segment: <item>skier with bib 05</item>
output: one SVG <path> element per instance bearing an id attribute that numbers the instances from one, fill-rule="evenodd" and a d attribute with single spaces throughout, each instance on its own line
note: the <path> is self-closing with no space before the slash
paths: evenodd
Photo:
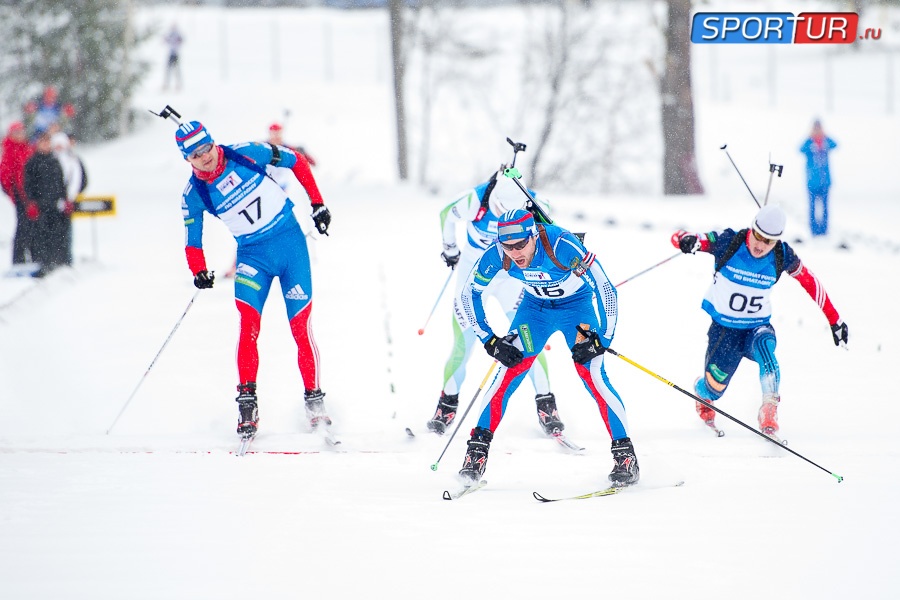
<path id="1" fill-rule="evenodd" d="M 443 209 L 441 216 L 443 251 L 441 255 L 447 266 L 457 271 L 453 313 L 453 348 L 444 368 L 444 383 L 434 416 L 427 424 L 429 430 L 443 434 L 453 421 L 457 413 L 459 391 L 465 377 L 467 364 L 476 340 L 476 333 L 462 307 L 461 296 L 473 266 L 484 250 L 497 240 L 497 219 L 508 210 L 525 207 L 525 196 L 513 181 L 504 175 L 502 166 L 489 180 L 473 188 Z M 564 426 L 558 414 L 555 396 L 550 390 L 546 358 L 540 352 L 529 373 L 536 392 L 535 400 L 538 418 L 543 431 L 548 435 L 564 431 Z M 495 297 L 511 322 L 525 292 L 522 283 L 501 272 L 492 281 L 485 294 Z M 466 242 L 461 252 L 457 245 L 457 224 L 463 222 L 466 228 Z M 528 190 L 534 199 L 535 193 Z"/>
<path id="2" fill-rule="evenodd" d="M 575 235 L 556 225 L 537 224 L 531 212 L 521 209 L 506 212 L 498 221 L 498 239 L 486 249 L 468 276 L 462 302 L 471 325 L 490 356 L 502 364 L 493 382 L 488 388 L 477 425 L 472 431 L 459 478 L 467 485 L 479 481 L 485 470 L 490 444 L 504 414 L 509 399 L 521 382 L 550 336 L 557 331 L 562 332 L 571 350 L 576 370 L 588 392 L 597 404 L 611 438 L 614 467 L 608 478 L 616 486 L 632 485 L 639 480 L 639 466 L 628 431 L 624 404 L 607 377 L 604 365 L 604 351 L 611 345 L 617 320 L 617 292 L 593 254 L 586 249 Z M 482 297 L 489 284 L 501 271 L 523 283 L 526 292 L 506 335 L 498 337 L 486 320 Z"/>
<path id="3" fill-rule="evenodd" d="M 212 288 L 215 277 L 207 268 L 202 245 L 203 215 L 209 213 L 223 221 L 237 241 L 235 296 L 240 322 L 237 352 L 239 420 L 237 430 L 242 437 L 253 437 L 258 427 L 256 380 L 259 361 L 257 342 L 261 324 L 261 312 L 274 278 L 278 277 L 284 297 L 291 331 L 298 347 L 298 362 L 305 389 L 306 413 L 312 428 L 332 423 L 325 410 L 320 383 L 319 353 L 311 330 L 312 293 L 310 261 L 305 237 L 293 213 L 293 203 L 278 184 L 265 174 L 267 166 L 290 169 L 306 190 L 312 206 L 312 219 L 318 232 L 326 235 L 331 219 L 306 160 L 299 159 L 293 150 L 271 144 L 247 143 L 230 146 L 216 144 L 208 130 L 200 122 L 192 121 L 180 126 L 176 132 L 176 142 L 184 157 L 193 166 L 193 173 L 183 193 L 182 208 L 186 232 L 186 256 L 197 289 Z"/>
<path id="4" fill-rule="evenodd" d="M 776 334 L 770 322 L 771 315 L 770 292 L 782 273 L 786 273 L 797 281 L 822 310 L 830 325 L 835 345 L 847 344 L 849 328 L 841 319 L 820 282 L 786 242 L 781 241 L 786 223 L 785 211 L 775 205 L 765 205 L 757 213 L 750 227 L 736 231 L 729 229 L 705 233 L 691 233 L 681 230 L 672 235 L 671 242 L 684 253 L 707 252 L 715 256 L 715 270 L 712 283 L 706 293 L 701 307 L 713 318 L 709 329 L 704 374 L 695 381 L 694 389 L 697 396 L 710 403 L 721 398 L 743 357 L 758 363 L 763 402 L 758 413 L 759 430 L 777 441 L 780 370 L 775 354 Z M 721 436 L 714 423 L 715 411 L 696 401 L 696 409 L 701 419 Z"/>

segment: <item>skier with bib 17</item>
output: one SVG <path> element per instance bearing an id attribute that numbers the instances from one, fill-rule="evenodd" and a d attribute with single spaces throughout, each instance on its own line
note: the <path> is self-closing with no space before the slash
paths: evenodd
<path id="1" fill-rule="evenodd" d="M 444 369 L 444 383 L 434 416 L 427 424 L 429 430 L 443 434 L 453 421 L 457 413 L 459 392 L 466 375 L 466 367 L 476 340 L 476 334 L 462 308 L 461 295 L 472 267 L 487 247 L 496 241 L 498 218 L 510 209 L 525 207 L 525 196 L 513 181 L 504 175 L 502 166 L 489 180 L 471 189 L 441 211 L 443 247 L 442 257 L 448 267 L 457 271 L 453 316 L 454 346 Z M 538 419 L 543 431 L 548 435 L 563 432 L 564 426 L 558 414 L 555 396 L 550 389 L 546 358 L 541 352 L 529 373 L 536 392 L 535 400 Z M 525 293 L 521 282 L 507 276 L 505 272 L 495 277 L 485 293 L 495 298 L 511 321 Z M 461 251 L 456 245 L 458 223 L 465 223 L 466 243 Z M 534 197 L 534 191 L 528 191 Z"/>
<path id="2" fill-rule="evenodd" d="M 306 413 L 312 427 L 332 423 L 325 410 L 319 379 L 319 354 L 311 329 L 312 292 L 310 263 L 305 237 L 293 213 L 293 203 L 278 184 L 265 174 L 267 165 L 291 170 L 308 193 L 313 210 L 312 219 L 319 233 L 326 234 L 331 218 L 306 161 L 299 159 L 292 149 L 269 144 L 248 143 L 231 146 L 217 144 L 201 122 L 191 121 L 180 126 L 176 132 L 176 142 L 185 159 L 194 169 L 183 195 L 182 206 L 186 231 L 186 256 L 197 289 L 212 288 L 215 277 L 207 268 L 202 246 L 203 214 L 209 213 L 224 221 L 237 241 L 237 265 L 234 285 L 236 305 L 240 316 L 240 328 L 237 352 L 239 421 L 237 431 L 245 439 L 256 434 L 258 423 L 256 381 L 259 359 L 257 345 L 263 306 L 274 278 L 279 278 L 288 314 L 291 331 L 298 347 L 298 362 L 305 389 Z"/>
<path id="3" fill-rule="evenodd" d="M 597 404 L 612 440 L 612 452 L 615 465 L 608 479 L 616 486 L 632 485 L 640 479 L 638 463 L 628 431 L 624 404 L 606 376 L 603 353 L 611 344 L 617 320 L 617 293 L 593 253 L 588 251 L 573 233 L 553 225 L 537 224 L 531 212 L 519 209 L 506 212 L 498 221 L 498 239 L 485 250 L 468 277 L 463 299 L 470 322 L 489 355 L 503 365 L 485 395 L 485 402 L 476 427 L 472 431 L 463 465 L 458 475 L 465 485 L 469 485 L 480 480 L 485 470 L 490 444 L 504 414 L 509 399 L 521 382 L 550 336 L 557 331 L 562 332 L 571 350 L 576 370 L 588 392 Z M 524 283 L 526 293 L 505 336 L 498 337 L 487 322 L 481 296 L 494 277 L 502 271 Z"/>
<path id="4" fill-rule="evenodd" d="M 757 415 L 760 431 L 777 440 L 780 370 L 775 354 L 776 336 L 770 321 L 772 309 L 769 298 L 772 288 L 783 272 L 796 280 L 817 304 L 828 320 L 835 345 L 846 344 L 848 337 L 848 327 L 841 319 L 820 282 L 806 267 L 790 246 L 781 240 L 786 224 L 786 215 L 780 207 L 766 204 L 756 214 L 750 228 L 735 231 L 731 229 L 705 233 L 691 233 L 681 230 L 672 235 L 671 242 L 684 253 L 704 252 L 713 254 L 716 260 L 713 281 L 704 298 L 702 307 L 713 319 L 709 329 L 704 374 L 696 380 L 694 388 L 697 396 L 710 403 L 721 398 L 743 357 L 758 363 L 762 397 L 762 404 Z M 696 409 L 701 419 L 721 436 L 714 423 L 715 411 L 696 401 Z"/>

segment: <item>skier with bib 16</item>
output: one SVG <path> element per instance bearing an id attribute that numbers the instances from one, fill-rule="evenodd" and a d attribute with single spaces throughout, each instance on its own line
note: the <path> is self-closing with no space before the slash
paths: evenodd
<path id="1" fill-rule="evenodd" d="M 453 348 L 444 368 L 444 383 L 434 416 L 427 424 L 429 430 L 442 435 L 457 415 L 459 392 L 466 375 L 467 363 L 477 338 L 462 307 L 461 295 L 472 267 L 487 247 L 496 241 L 498 218 L 511 209 L 525 207 L 525 197 L 514 181 L 503 175 L 505 165 L 487 181 L 463 194 L 441 212 L 441 222 L 443 249 L 441 256 L 448 267 L 457 271 L 453 313 Z M 535 400 L 537 414 L 541 428 L 549 436 L 564 431 L 564 425 L 559 416 L 555 396 L 550 390 L 548 370 L 545 356 L 541 352 L 529 373 L 536 392 Z M 525 293 L 521 282 L 499 273 L 484 293 L 495 298 L 511 321 Z M 458 223 L 465 223 L 466 243 L 461 251 L 456 245 Z M 537 195 L 528 189 L 533 199 Z"/>
<path id="2" fill-rule="evenodd" d="M 585 387 L 598 406 L 612 441 L 612 453 L 615 465 L 608 479 L 616 486 L 632 485 L 640 479 L 638 463 L 628 431 L 624 404 L 606 376 L 603 354 L 612 342 L 617 319 L 617 293 L 593 253 L 587 251 L 575 235 L 564 229 L 550 224 L 537 224 L 531 212 L 519 208 L 505 213 L 498 221 L 498 240 L 486 249 L 469 275 L 462 302 L 471 323 L 489 355 L 503 365 L 485 395 L 485 402 L 476 427 L 472 431 L 463 465 L 458 477 L 467 485 L 479 481 L 484 473 L 491 441 L 507 407 L 508 400 L 520 384 L 552 333 L 561 331 L 570 347 L 575 368 Z M 514 317 L 507 335 L 498 337 L 487 322 L 481 294 L 500 271 L 524 283 L 526 293 Z"/>
<path id="3" fill-rule="evenodd" d="M 777 441 L 780 370 L 775 354 L 776 336 L 770 321 L 771 315 L 770 292 L 782 273 L 786 273 L 799 282 L 825 315 L 831 328 L 835 345 L 846 344 L 848 337 L 848 327 L 841 319 L 820 282 L 805 266 L 789 245 L 781 240 L 786 223 L 786 215 L 780 207 L 766 204 L 758 211 L 750 227 L 736 232 L 731 229 L 705 233 L 691 233 L 681 230 L 672 235 L 671 242 L 684 253 L 704 252 L 713 254 L 716 260 L 713 281 L 704 298 L 702 307 L 713 319 L 709 329 L 704 375 L 696 380 L 694 388 L 696 395 L 710 403 L 721 398 L 743 357 L 758 363 L 762 397 L 762 404 L 758 413 L 759 430 Z M 701 419 L 719 435 L 724 435 L 714 423 L 715 411 L 696 401 L 696 409 Z"/>
<path id="4" fill-rule="evenodd" d="M 184 157 L 193 166 L 193 173 L 183 194 L 182 207 L 186 232 L 186 256 L 197 289 L 212 288 L 215 275 L 208 270 L 202 246 L 203 214 L 207 212 L 224 221 L 237 241 L 235 300 L 241 318 L 237 351 L 239 420 L 237 431 L 245 439 L 255 435 L 258 424 L 256 381 L 259 359 L 257 345 L 263 306 L 274 278 L 279 278 L 288 314 L 291 331 L 298 347 L 298 362 L 305 389 L 306 413 L 312 428 L 332 423 L 325 410 L 320 383 L 319 353 L 311 329 L 312 292 L 310 261 L 305 237 L 293 213 L 293 203 L 278 184 L 265 174 L 267 165 L 291 170 L 306 190 L 313 209 L 312 218 L 318 232 L 326 235 L 331 219 L 306 160 L 300 160 L 292 149 L 271 144 L 247 143 L 232 146 L 218 145 L 201 122 L 191 121 L 180 126 L 176 132 L 176 142 Z"/>

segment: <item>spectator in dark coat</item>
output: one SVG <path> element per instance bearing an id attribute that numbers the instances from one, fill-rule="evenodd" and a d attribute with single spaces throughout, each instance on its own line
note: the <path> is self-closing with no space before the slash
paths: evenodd
<path id="1" fill-rule="evenodd" d="M 64 240 L 59 238 L 60 222 L 68 218 L 66 211 L 72 212 L 66 199 L 66 188 L 62 168 L 59 161 L 52 150 L 50 134 L 46 130 L 38 133 L 33 154 L 26 164 L 24 172 L 24 188 L 28 200 L 34 204 L 37 211 L 34 234 L 34 260 L 42 265 L 37 276 L 44 276 L 56 266 L 65 263 Z"/>
<path id="2" fill-rule="evenodd" d="M 811 233 L 814 237 L 826 235 L 828 230 L 828 196 L 831 183 L 828 153 L 838 145 L 830 138 L 825 135 L 820 121 L 815 120 L 810 137 L 803 144 L 799 150 L 807 157 L 807 178 L 809 197 L 809 220 Z"/>
<path id="3" fill-rule="evenodd" d="M 36 213 L 36 206 L 32 206 L 30 217 L 28 213 L 28 201 L 24 189 L 24 171 L 25 165 L 32 153 L 32 149 L 28 143 L 24 125 L 20 122 L 14 122 L 9 127 L 7 136 L 2 140 L 2 158 L 0 158 L 0 184 L 3 190 L 10 198 L 15 205 L 16 215 L 16 227 L 13 244 L 12 264 L 23 264 L 34 260 L 32 248 L 32 240 L 33 220 L 37 218 Z"/>

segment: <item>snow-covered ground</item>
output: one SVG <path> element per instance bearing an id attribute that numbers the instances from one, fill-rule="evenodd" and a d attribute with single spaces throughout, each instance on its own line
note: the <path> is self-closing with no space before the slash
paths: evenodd
<path id="1" fill-rule="evenodd" d="M 781 426 L 792 449 L 846 480 L 839 484 L 829 474 L 720 417 L 726 436 L 716 440 L 696 417 L 691 399 L 613 356 L 606 359 L 610 379 L 624 398 L 643 479 L 632 494 L 543 506 L 530 495 L 576 495 L 602 488 L 611 465 L 608 434 L 573 369 L 561 336 L 550 339 L 551 384 L 570 437 L 588 450 L 572 456 L 538 433 L 530 383 L 518 392 L 492 445 L 485 489 L 456 503 L 441 500 L 461 464 L 471 413 L 434 472 L 430 469 L 448 442 L 423 431 L 434 407 L 450 345 L 449 298 L 444 296 L 424 336 L 417 336 L 448 274 L 439 257 L 438 211 L 453 198 L 395 182 L 391 90 L 368 46 L 388 21 L 381 12 L 279 11 L 283 24 L 299 18 L 336 37 L 349 31 L 363 50 L 334 65 L 334 76 L 287 77 L 275 82 L 266 68 L 250 71 L 244 82 L 215 62 L 219 28 L 194 26 L 227 17 L 197 9 L 155 8 L 141 17 L 186 23 L 186 87 L 181 93 L 160 93 L 161 69 L 155 69 L 134 106 L 158 110 L 169 102 L 189 118 L 202 119 L 221 143 L 262 137 L 268 124 L 290 110 L 287 139 L 305 145 L 320 161 L 315 173 L 334 218 L 329 237 L 310 237 L 315 283 L 314 327 L 323 362 L 323 388 L 342 443 L 336 451 L 305 429 L 296 352 L 279 294 L 272 292 L 264 313 L 259 380 L 261 428 L 252 455 L 236 459 L 234 348 L 238 323 L 229 281 L 201 293 L 111 433 L 105 434 L 195 293 L 185 264 L 179 198 L 189 171 L 172 143 L 172 125 L 158 120 L 111 144 L 82 148 L 94 194 L 116 194 L 117 217 L 75 223 L 76 266 L 40 282 L 0 278 L 0 579 L 3 598 L 294 598 L 298 597 L 455 598 L 476 594 L 505 598 L 596 595 L 624 598 L 893 598 L 897 584 L 899 406 L 892 372 L 900 362 L 900 326 L 888 308 L 899 287 L 898 179 L 893 176 L 900 130 L 896 115 L 868 108 L 771 108 L 753 98 L 708 95 L 712 46 L 695 50 L 699 164 L 708 195 L 692 198 L 586 196 L 545 189 L 560 224 L 582 232 L 615 283 L 675 253 L 668 240 L 673 230 L 746 226 L 756 207 L 719 147 L 725 142 L 758 198 L 766 193 L 768 153 L 786 169 L 771 194 L 789 210 L 789 240 L 826 289 L 851 330 L 848 350 L 834 348 L 825 318 L 797 283 L 785 277 L 773 295 L 782 379 Z M 708 317 L 698 308 L 712 269 L 710 256 L 681 256 L 619 288 L 620 318 L 614 349 L 681 387 L 688 388 L 702 367 Z M 841 145 L 833 154 L 833 233 L 828 240 L 808 240 L 800 144 L 817 114 Z M 744 363 L 718 407 L 754 425 L 760 397 L 755 364 Z M 221 224 L 207 220 L 207 260 L 221 274 L 230 266 L 234 244 Z M 491 362 L 476 350 L 460 400 L 468 405 Z M 759 57 L 729 49 L 718 54 L 717 67 L 735 74 Z M 13 210 L 0 205 L 0 266 L 7 267 Z M 841 55 L 857 71 L 884 72 L 880 54 Z M 779 98 L 804 97 L 812 83 L 792 78 L 779 86 Z M 502 140 L 472 139 L 472 145 L 496 145 L 499 155 L 483 170 L 508 157 Z M 244 24 L 268 23 L 272 12 L 240 11 Z M 779 49 L 781 65 L 791 65 L 790 47 Z M 683 479 L 681 488 L 647 489 Z M 352 77 L 355 66 L 372 76 Z"/>

